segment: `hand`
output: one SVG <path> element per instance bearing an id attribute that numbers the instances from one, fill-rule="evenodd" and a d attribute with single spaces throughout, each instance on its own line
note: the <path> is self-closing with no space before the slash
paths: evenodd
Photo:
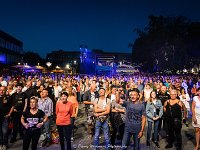
<path id="1" fill-rule="evenodd" d="M 97 117 L 99 116 L 98 113 L 95 113 L 94 116 Z"/>
<path id="2" fill-rule="evenodd" d="M 44 123 L 42 121 L 40 124 L 39 122 L 36 126 L 37 128 L 41 128 L 42 127 Z"/>
<path id="3" fill-rule="evenodd" d="M 161 117 L 157 116 L 156 119 L 157 120 Z"/>
<path id="4" fill-rule="evenodd" d="M 27 130 L 29 126 L 29 124 L 28 123 L 24 123 L 23 125 Z"/>
<path id="5" fill-rule="evenodd" d="M 153 117 L 153 120 L 157 120 L 156 117 Z"/>
<path id="6" fill-rule="evenodd" d="M 7 118 L 10 117 L 10 114 L 8 114 L 3 117 Z"/>
<path id="7" fill-rule="evenodd" d="M 193 117 L 193 121 L 195 125 L 197 124 L 197 120 L 196 117 Z"/>
<path id="8" fill-rule="evenodd" d="M 143 136 L 143 132 L 141 130 L 138 135 L 138 138 L 141 138 Z"/>

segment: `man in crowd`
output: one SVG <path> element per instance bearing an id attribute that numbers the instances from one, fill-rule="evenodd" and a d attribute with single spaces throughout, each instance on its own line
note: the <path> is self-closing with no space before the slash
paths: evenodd
<path id="1" fill-rule="evenodd" d="M 165 102 L 170 99 L 170 96 L 167 92 L 167 87 L 166 86 L 162 86 L 160 91 L 157 95 L 157 97 L 160 101 L 161 100 L 162 105 L 164 105 Z M 161 129 L 162 124 L 163 124 L 163 128 L 166 133 L 166 136 L 168 136 L 168 127 L 167 123 L 165 119 L 165 113 L 164 113 L 162 118 L 161 118 L 158 126 L 158 130 L 160 133 Z"/>
<path id="2" fill-rule="evenodd" d="M 23 137 L 23 127 L 21 123 L 21 117 L 23 112 L 25 112 L 27 105 L 27 97 L 25 93 L 23 92 L 22 91 L 23 84 L 21 83 L 17 83 L 16 87 L 16 91 L 11 97 L 14 104 L 14 110 L 12 115 L 13 119 L 13 135 L 10 142 L 13 143 L 17 140 L 16 139 L 18 131 L 19 131 L 20 135 L 20 139 L 24 138 Z"/>
<path id="3" fill-rule="evenodd" d="M 103 129 L 104 136 L 105 142 L 105 149 L 107 150 L 111 148 L 109 147 L 110 141 L 110 133 L 109 129 L 108 118 L 110 111 L 110 99 L 106 98 L 105 95 L 105 89 L 101 88 L 99 90 L 99 98 L 96 98 L 94 104 L 94 110 L 96 119 L 95 128 L 95 132 L 94 143 L 95 149 L 98 149 L 99 143 L 100 130 Z"/>
<path id="4" fill-rule="evenodd" d="M 46 141 L 47 140 L 46 146 L 48 146 L 46 147 L 50 146 L 51 142 L 51 135 L 50 128 L 51 118 L 53 114 L 53 101 L 48 97 L 48 93 L 47 89 L 42 89 L 44 90 L 40 93 L 41 97 L 40 99 L 39 97 L 38 104 L 38 108 L 43 111 L 48 118 L 47 122 L 44 123 L 44 128 L 43 133 L 45 133 L 47 137 Z"/>
<path id="5" fill-rule="evenodd" d="M 14 109 L 13 103 L 12 102 L 10 98 L 10 97 L 5 94 L 6 89 L 3 85 L 1 88 L 0 86 L 0 147 L 2 150 L 6 150 L 8 145 L 8 129 L 9 119 Z"/>
<path id="6" fill-rule="evenodd" d="M 96 90 L 96 84 L 92 84 L 90 88 L 90 90 L 86 91 L 83 96 L 83 102 L 86 106 L 85 105 L 85 109 L 88 119 L 87 117 L 88 127 L 88 132 L 90 135 L 91 138 L 94 134 L 94 121 L 93 106 L 94 103 L 93 103 L 98 96 L 98 92 Z"/>

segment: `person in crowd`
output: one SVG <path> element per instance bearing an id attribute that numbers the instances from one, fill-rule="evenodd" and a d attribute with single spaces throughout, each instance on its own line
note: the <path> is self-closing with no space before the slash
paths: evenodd
<path id="1" fill-rule="evenodd" d="M 54 96 L 56 101 L 57 101 L 59 97 L 61 92 L 62 92 L 62 89 L 58 82 L 58 80 L 55 80 L 54 83 L 54 87 L 53 85 L 54 91 L 53 89 L 54 93 Z"/>
<path id="2" fill-rule="evenodd" d="M 93 103 L 98 96 L 98 92 L 96 90 L 96 84 L 92 84 L 90 88 L 90 90 L 86 91 L 84 94 L 83 98 L 83 102 L 86 106 L 85 105 L 85 109 L 87 116 L 88 130 L 88 134 L 90 135 L 91 138 L 94 134 L 94 121 L 93 104 L 95 103 Z"/>
<path id="3" fill-rule="evenodd" d="M 119 141 L 120 139 L 120 144 L 122 144 L 122 140 L 124 132 L 125 122 L 125 107 L 123 107 L 123 106 L 119 104 L 120 100 L 120 99 L 125 100 L 125 98 L 122 92 L 122 91 L 117 90 L 120 91 L 116 93 L 116 99 L 115 99 L 111 102 L 111 106 L 110 121 L 112 126 L 111 143 L 112 147 L 111 149 L 115 150 L 115 144 L 116 136 Z"/>
<path id="4" fill-rule="evenodd" d="M 181 94 L 180 92 L 181 95 L 179 96 L 180 100 L 181 101 L 182 101 L 186 108 L 187 112 L 186 111 L 187 114 L 187 118 L 188 116 L 188 115 L 191 109 L 190 108 L 190 103 L 189 105 L 190 99 L 190 97 L 188 93 L 186 93 L 184 88 L 182 88 L 181 92 L 180 90 Z M 188 123 L 186 125 L 188 128 Z"/>
<path id="5" fill-rule="evenodd" d="M 42 110 L 38 109 L 38 98 L 34 96 L 33 95 L 30 99 L 30 107 L 24 112 L 23 113 L 21 118 L 21 122 L 25 129 L 24 139 L 23 140 L 23 150 L 28 150 L 29 148 L 30 143 L 32 140 L 32 150 L 37 150 L 37 146 L 39 138 L 40 138 L 41 130 L 41 129 L 44 124 L 48 119 L 48 118 Z"/>
<path id="6" fill-rule="evenodd" d="M 170 97 L 170 96 L 167 92 L 167 87 L 166 86 L 162 86 L 160 91 L 157 95 L 157 99 L 161 100 L 162 106 L 164 106 L 164 103 L 171 98 Z M 163 124 L 163 128 L 166 133 L 166 136 L 168 136 L 168 125 L 165 119 L 165 111 L 163 115 L 161 118 L 160 117 L 158 128 L 158 132 L 160 132 L 162 127 Z"/>
<path id="7" fill-rule="evenodd" d="M 139 91 L 138 89 L 134 89 L 128 93 L 130 93 L 130 101 L 126 101 L 120 100 L 120 102 L 122 105 L 122 106 L 126 108 L 126 117 L 124 133 L 122 143 L 122 149 L 125 150 L 126 150 L 130 139 L 133 134 L 134 147 L 132 148 L 135 150 L 139 150 L 140 140 L 140 139 L 143 135 L 146 122 L 146 113 L 144 104 L 140 103 L 139 100 Z"/>
<path id="8" fill-rule="evenodd" d="M 76 117 L 77 119 L 78 111 L 78 103 L 77 99 L 74 94 L 73 91 L 72 87 L 69 87 L 68 90 L 69 97 L 68 95 L 68 101 L 72 103 L 73 111 L 71 118 L 72 133 L 72 138 L 71 139 L 73 142 L 74 138 L 74 132 L 75 124 L 74 126 L 75 122 Z"/>
<path id="9" fill-rule="evenodd" d="M 154 124 L 154 130 L 152 140 L 155 144 L 156 147 L 159 148 L 160 148 L 158 141 L 158 129 L 159 119 L 162 117 L 163 113 L 163 107 L 161 101 L 156 98 L 156 91 L 152 91 L 150 95 L 150 100 L 151 101 L 147 102 L 146 109 L 147 121 L 148 125 L 147 134 L 147 146 L 150 146 L 150 140 L 151 136 L 152 124 Z"/>
<path id="10" fill-rule="evenodd" d="M 37 95 L 37 91 L 32 85 L 32 81 L 30 80 L 28 80 L 26 81 L 26 85 L 27 86 L 23 87 L 22 92 L 26 92 L 25 93 L 27 97 L 28 101 L 27 103 L 30 104 L 30 99 L 32 96 L 36 96 Z M 30 107 L 28 104 L 27 108 Z"/>
<path id="11" fill-rule="evenodd" d="M 24 113 L 27 107 L 27 100 L 28 102 L 26 94 L 23 92 L 22 91 L 23 84 L 21 83 L 17 83 L 16 88 L 17 88 L 15 93 L 11 96 L 11 98 L 14 104 L 14 109 L 12 114 L 13 122 L 13 128 L 12 137 L 10 141 L 10 143 L 14 143 L 16 140 L 18 131 L 19 131 L 20 137 L 21 140 L 23 137 L 23 127 L 21 123 L 21 118 L 23 111 Z"/>
<path id="12" fill-rule="evenodd" d="M 192 104 L 192 124 L 195 129 L 196 139 L 196 143 L 195 150 L 198 150 L 199 149 L 200 135 L 200 88 L 197 89 L 197 94 L 199 95 L 195 96 L 194 96 Z"/>
<path id="13" fill-rule="evenodd" d="M 172 89 L 174 90 L 171 90 L 170 95 L 171 98 L 164 103 L 164 110 L 166 118 L 166 120 L 169 126 L 168 131 L 169 136 L 167 140 L 168 144 L 165 147 L 166 149 L 174 147 L 173 146 L 173 142 L 175 138 L 177 142 L 176 149 L 178 150 L 182 150 L 182 137 L 181 135 L 182 121 L 186 119 L 186 109 L 183 103 L 178 99 L 177 98 L 177 94 L 178 94 L 176 89 Z M 182 111 L 184 111 L 185 112 L 183 118 L 182 115 Z M 174 139 L 174 135 L 175 133 L 175 137 Z"/>
<path id="14" fill-rule="evenodd" d="M 44 123 L 44 127 L 42 131 L 42 133 L 46 133 L 46 142 L 47 140 L 46 146 L 48 147 L 51 143 L 51 133 L 50 124 L 52 120 L 53 110 L 53 102 L 48 96 L 48 91 L 47 89 L 43 89 L 40 94 L 40 97 L 42 98 L 39 98 L 38 103 L 38 109 L 42 110 L 48 118 L 48 120 Z"/>
<path id="15" fill-rule="evenodd" d="M 62 92 L 59 101 L 57 101 L 56 108 L 56 123 L 59 135 L 61 150 L 66 150 L 64 149 L 71 150 L 71 135 L 72 133 L 71 120 L 70 120 L 73 113 L 73 108 L 72 103 L 67 100 L 69 95 L 67 92 Z M 67 147 L 68 148 L 65 148 L 65 141 L 66 139 Z"/>
<path id="16" fill-rule="evenodd" d="M 182 86 L 185 90 L 185 93 L 188 93 L 188 88 L 187 81 L 188 80 L 184 79 L 181 85 L 181 88 Z"/>
<path id="17" fill-rule="evenodd" d="M 96 118 L 95 127 L 94 145 L 95 149 L 96 150 L 98 149 L 99 143 L 100 130 L 102 129 L 104 134 L 105 144 L 105 149 L 108 150 L 110 149 L 109 144 L 110 146 L 110 137 L 109 132 L 110 134 L 109 128 L 108 119 L 110 111 L 110 99 L 106 98 L 105 95 L 105 90 L 104 88 L 100 88 L 99 91 L 99 98 L 96 98 L 94 104 L 94 114 Z"/>
<path id="18" fill-rule="evenodd" d="M 8 84 L 6 80 L 4 80 L 4 76 L 2 75 L 0 75 L 0 85 L 6 87 L 7 87 Z"/>
<path id="19" fill-rule="evenodd" d="M 0 146 L 2 150 L 6 150 L 8 145 L 8 126 L 10 118 L 11 115 L 14 109 L 13 103 L 10 97 L 11 96 L 9 96 L 5 94 L 6 92 L 6 87 L 2 86 L 1 88 L 0 86 Z"/>
<path id="20" fill-rule="evenodd" d="M 41 93 L 43 90 L 44 88 L 45 90 L 45 87 L 42 83 L 37 90 L 37 92 L 36 96 L 39 98 L 41 98 Z"/>
<path id="21" fill-rule="evenodd" d="M 144 102 L 147 103 L 150 99 L 150 94 L 152 90 L 152 89 L 149 83 L 148 82 L 145 86 L 143 93 L 144 91 Z"/>
<path id="22" fill-rule="evenodd" d="M 196 95 L 197 91 L 196 84 L 193 84 L 193 86 L 191 90 L 191 94 L 192 98 Z"/>

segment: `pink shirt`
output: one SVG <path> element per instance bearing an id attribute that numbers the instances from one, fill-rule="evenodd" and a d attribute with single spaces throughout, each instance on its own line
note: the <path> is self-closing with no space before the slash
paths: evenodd
<path id="1" fill-rule="evenodd" d="M 62 103 L 64 102 L 58 101 L 56 105 L 56 114 L 57 116 L 56 121 L 56 125 L 70 125 L 71 123 L 70 119 L 73 112 L 73 111 L 72 103 L 70 102 L 65 103 L 67 104 Z"/>

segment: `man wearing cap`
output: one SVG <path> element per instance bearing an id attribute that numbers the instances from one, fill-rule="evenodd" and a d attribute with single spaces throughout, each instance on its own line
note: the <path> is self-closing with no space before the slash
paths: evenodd
<path id="1" fill-rule="evenodd" d="M 23 127 L 21 123 L 21 119 L 22 113 L 26 110 L 27 104 L 27 103 L 28 100 L 26 95 L 23 91 L 22 93 L 23 84 L 21 83 L 17 83 L 16 87 L 16 91 L 11 97 L 12 100 L 14 105 L 14 110 L 12 114 L 13 120 L 13 133 L 12 137 L 10 141 L 10 143 L 14 143 L 16 140 L 17 134 L 19 130 L 20 136 L 20 138 L 23 138 Z"/>

